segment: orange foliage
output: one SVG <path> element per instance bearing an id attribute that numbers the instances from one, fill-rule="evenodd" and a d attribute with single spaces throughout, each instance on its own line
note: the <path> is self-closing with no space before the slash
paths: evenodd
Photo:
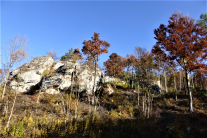
<path id="1" fill-rule="evenodd" d="M 97 58 L 100 54 L 104 53 L 108 53 L 108 49 L 106 48 L 110 47 L 110 45 L 107 41 L 103 40 L 101 40 L 99 39 L 100 33 L 98 33 L 94 32 L 94 36 L 90 38 L 93 40 L 91 40 L 86 41 L 85 39 L 83 43 L 84 45 L 82 49 L 82 52 L 85 54 L 90 54 L 90 58 L 91 57 L 97 61 L 98 60 Z"/>
<path id="2" fill-rule="evenodd" d="M 190 18 L 189 16 L 185 16 L 182 14 L 178 13 L 174 13 L 170 18 L 168 27 L 162 24 L 161 23 L 160 27 L 154 30 L 154 34 L 156 35 L 155 39 L 157 40 L 157 45 L 159 46 L 160 50 L 164 52 L 169 60 L 170 61 L 175 61 L 185 70 L 189 72 L 190 72 L 196 69 L 203 68 L 205 71 L 207 68 L 205 62 L 207 58 L 207 33 L 203 27 L 198 26 L 194 24 L 194 19 Z"/>
<path id="3" fill-rule="evenodd" d="M 112 53 L 109 57 L 109 59 L 105 62 L 104 63 L 105 69 L 106 69 L 105 71 L 106 75 L 113 76 L 117 75 L 122 72 L 123 72 L 124 68 L 125 68 L 123 62 L 124 62 L 123 57 L 120 57 L 122 56 L 115 54 L 117 53 Z"/>

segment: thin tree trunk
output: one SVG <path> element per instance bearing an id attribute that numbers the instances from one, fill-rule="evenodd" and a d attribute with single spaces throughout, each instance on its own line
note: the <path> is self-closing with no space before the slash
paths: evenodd
<path id="1" fill-rule="evenodd" d="M 151 96 L 151 113 L 152 111 L 152 107 L 153 97 L 153 93 Z"/>
<path id="2" fill-rule="evenodd" d="M 145 101 L 144 103 L 145 99 L 143 95 L 143 116 L 145 113 Z"/>
<path id="3" fill-rule="evenodd" d="M 181 86 L 182 88 L 181 81 L 181 71 L 180 74 L 180 93 L 181 91 Z"/>
<path id="4" fill-rule="evenodd" d="M 149 91 L 148 94 L 148 98 L 147 102 L 148 100 L 147 112 L 147 118 L 149 118 L 149 109 L 150 105 L 149 96 Z"/>
<path id="5" fill-rule="evenodd" d="M 187 87 L 189 98 L 189 109 L 190 113 L 191 113 L 195 112 L 193 110 L 193 102 L 192 95 L 191 91 L 189 87 L 190 83 L 189 80 L 189 76 L 187 70 L 185 70 L 186 77 L 186 81 Z"/>
<path id="6" fill-rule="evenodd" d="M 192 86 L 194 90 L 194 80 L 193 82 L 194 76 L 192 76 Z"/>
<path id="7" fill-rule="evenodd" d="M 42 88 L 43 84 L 42 85 L 40 88 L 37 100 L 36 104 L 37 103 L 39 103 L 39 100 Z M 45 77 L 44 79 L 43 77 L 43 83 L 44 81 Z"/>
<path id="8" fill-rule="evenodd" d="M 75 119 L 77 119 L 77 112 L 78 108 L 79 96 L 78 89 L 76 85 L 76 101 L 75 114 Z"/>
<path id="9" fill-rule="evenodd" d="M 127 67 L 127 77 L 129 85 L 128 90 L 129 92 L 130 85 L 129 72 L 129 67 Z"/>
<path id="10" fill-rule="evenodd" d="M 95 71 L 94 80 L 93 93 L 92 105 L 94 105 L 95 95 L 95 89 L 96 77 L 96 66 L 97 64 L 95 59 Z M 97 56 L 97 58 L 98 58 L 98 57 Z"/>
<path id="11" fill-rule="evenodd" d="M 138 83 L 138 91 L 137 89 L 138 95 L 138 100 L 137 98 L 138 101 L 137 102 L 139 106 L 139 81 Z"/>
<path id="12" fill-rule="evenodd" d="M 74 76 L 74 72 L 72 72 L 71 79 L 71 87 L 69 101 L 69 103 L 68 112 L 69 110 L 68 114 L 69 114 L 71 106 L 71 96 L 73 89 L 73 84 Z"/>
<path id="13" fill-rule="evenodd" d="M 166 76 L 166 72 L 164 68 L 164 72 L 165 84 L 166 93 L 168 93 L 167 82 Z"/>
<path id="14" fill-rule="evenodd" d="M 8 94 L 7 97 L 6 103 L 4 107 L 4 111 L 5 113 L 4 112 L 5 116 L 7 116 L 8 108 Z"/>
<path id="15" fill-rule="evenodd" d="M 184 86 L 185 96 L 187 95 L 186 92 L 186 84 L 183 76 L 183 82 Z"/>
<path id="16" fill-rule="evenodd" d="M 174 79 L 174 85 L 175 95 L 175 99 L 177 102 L 177 91 L 176 82 L 175 73 L 173 73 Z"/>
<path id="17" fill-rule="evenodd" d="M 200 73 L 201 75 L 201 84 L 203 91 L 205 89 L 204 86 L 204 81 L 202 73 Z"/>
<path id="18" fill-rule="evenodd" d="M 91 113 L 91 108 L 90 103 L 91 99 L 90 101 L 91 98 L 90 95 L 88 95 L 89 107 L 89 113 Z"/>
<path id="19" fill-rule="evenodd" d="M 66 111 L 65 108 L 64 99 L 62 94 L 61 93 L 62 105 L 64 115 Z M 58 88 L 58 90 L 59 90 L 59 89 Z"/>
<path id="20" fill-rule="evenodd" d="M 8 80 L 11 67 L 11 64 L 8 70 L 8 72 L 6 76 L 3 89 L 2 98 L 3 100 L 5 92 L 6 88 L 6 85 Z"/>
<path id="21" fill-rule="evenodd" d="M 160 80 L 159 84 L 161 89 L 161 93 L 162 91 L 161 78 L 161 77 L 160 64 L 160 60 L 159 63 L 159 82 Z"/>
<path id="22" fill-rule="evenodd" d="M 133 78 L 134 80 L 133 73 L 133 66 L 132 68 L 132 87 L 131 87 L 133 90 Z"/>
<path id="23" fill-rule="evenodd" d="M 145 92 L 145 116 L 147 116 L 147 97 Z"/>
<path id="24" fill-rule="evenodd" d="M 15 97 L 11 111 L 7 124 L 6 128 L 10 127 L 9 126 L 10 120 L 12 116 L 14 107 L 16 100 L 17 94 L 17 90 L 15 90 Z M 19 86 L 18 85 L 18 87 L 19 87 Z"/>

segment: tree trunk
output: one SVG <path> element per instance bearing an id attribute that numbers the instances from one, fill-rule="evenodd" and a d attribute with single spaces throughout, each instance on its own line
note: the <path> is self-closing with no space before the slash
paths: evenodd
<path id="1" fill-rule="evenodd" d="M 6 128 L 10 127 L 9 126 L 10 120 L 12 116 L 14 107 L 16 100 L 17 94 L 17 90 L 15 90 L 15 97 L 11 111 L 7 124 Z M 17 89 L 19 86 L 18 84 L 18 86 Z"/>
<path id="2" fill-rule="evenodd" d="M 71 96 L 73 89 L 73 83 L 74 77 L 74 73 L 72 71 L 71 82 L 71 87 L 69 101 L 69 102 L 68 112 L 69 110 L 68 114 L 70 112 L 71 104 Z"/>
<path id="3" fill-rule="evenodd" d="M 129 67 L 127 67 L 127 77 L 129 85 L 128 90 L 129 92 L 130 85 L 129 72 Z"/>
<path id="4" fill-rule="evenodd" d="M 180 73 L 180 93 L 181 91 L 182 86 L 181 83 L 181 71 Z"/>
<path id="5" fill-rule="evenodd" d="M 145 92 L 145 116 L 147 116 L 147 97 Z"/>
<path id="6" fill-rule="evenodd" d="M 95 95 L 95 87 L 96 73 L 96 67 L 97 63 L 95 59 L 95 72 L 94 81 L 93 94 L 93 100 L 92 101 L 94 106 L 95 103 L 94 112 L 94 117 L 96 113 L 96 108 Z M 98 57 L 97 58 L 98 60 Z"/>
<path id="7" fill-rule="evenodd" d="M 150 105 L 149 96 L 149 91 L 148 94 L 148 98 L 147 102 L 148 100 L 147 112 L 147 118 L 149 118 L 149 109 Z"/>
<path id="8" fill-rule="evenodd" d="M 177 102 L 177 91 L 176 82 L 175 73 L 173 73 L 174 79 L 174 85 L 175 95 L 175 99 Z"/>
<path id="9" fill-rule="evenodd" d="M 193 82 L 194 76 L 192 76 L 192 86 L 194 90 L 194 80 Z"/>
<path id="10" fill-rule="evenodd" d="M 139 106 L 139 81 L 138 83 L 138 92 L 137 90 L 138 94 L 138 102 L 137 100 Z"/>
<path id="11" fill-rule="evenodd" d="M 167 82 L 165 68 L 164 71 L 165 84 L 166 93 L 168 93 Z"/>
<path id="12" fill-rule="evenodd" d="M 187 71 L 188 70 L 185 70 L 186 78 L 186 83 L 189 97 L 189 109 L 190 113 L 191 113 L 195 112 L 193 110 L 193 104 L 192 93 L 189 87 L 190 84 L 189 79 L 189 75 Z"/>
<path id="13" fill-rule="evenodd" d="M 93 93 L 94 98 L 95 96 L 95 87 L 96 83 L 95 85 L 96 79 L 96 67 L 97 63 L 95 59 L 95 71 L 94 80 Z M 95 98 L 92 99 L 95 100 Z M 97 56 L 97 58 L 98 58 L 98 57 Z"/>
<path id="14" fill-rule="evenodd" d="M 11 67 L 11 64 L 8 70 L 8 74 L 7 72 L 6 76 L 3 89 L 2 98 L 3 100 L 4 97 L 6 86 L 8 80 Z"/>
<path id="15" fill-rule="evenodd" d="M 202 89 L 204 90 L 205 89 L 204 86 L 204 81 L 202 73 L 201 74 L 201 79 Z"/>
<path id="16" fill-rule="evenodd" d="M 79 100 L 79 95 L 77 85 L 76 88 L 76 101 L 75 114 L 75 119 L 77 119 L 77 113 Z"/>
<path id="17" fill-rule="evenodd" d="M 132 87 L 131 87 L 133 90 L 133 79 L 134 81 L 133 72 L 133 66 L 132 68 Z"/>
<path id="18" fill-rule="evenodd" d="M 148 71 L 146 67 L 146 71 L 147 83 L 147 88 L 149 92 L 148 84 L 149 86 L 149 84 Z"/>
<path id="19" fill-rule="evenodd" d="M 145 99 L 143 95 L 143 116 L 145 113 Z"/>
<path id="20" fill-rule="evenodd" d="M 186 92 L 186 84 L 183 76 L 183 82 L 184 86 L 185 96 L 187 95 Z"/>
<path id="21" fill-rule="evenodd" d="M 62 104 L 63 111 L 64 115 L 66 111 L 65 109 L 65 106 L 64 101 L 63 94 L 61 94 Z M 58 90 L 59 92 L 59 87 Z"/>
<path id="22" fill-rule="evenodd" d="M 161 93 L 162 91 L 161 78 L 161 77 L 160 64 L 160 60 L 159 63 L 159 78 L 160 84 L 159 84 L 161 89 Z"/>

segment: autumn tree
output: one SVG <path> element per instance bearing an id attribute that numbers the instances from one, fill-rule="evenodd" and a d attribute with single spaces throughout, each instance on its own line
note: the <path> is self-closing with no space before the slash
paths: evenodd
<path id="1" fill-rule="evenodd" d="M 154 66 L 157 68 L 159 76 L 160 86 L 162 86 L 161 83 L 161 71 L 163 67 L 163 72 L 165 80 L 165 88 L 167 93 L 167 87 L 166 74 L 166 70 L 165 72 L 167 65 L 167 61 L 166 54 L 162 51 L 158 45 L 156 45 L 152 48 L 151 53 L 153 54 Z"/>
<path id="2" fill-rule="evenodd" d="M 161 24 L 158 28 L 154 30 L 155 38 L 157 40 L 156 44 L 159 45 L 160 49 L 164 52 L 166 53 L 167 57 L 170 61 L 175 61 L 180 67 L 184 69 L 186 76 L 187 89 L 189 94 L 189 110 L 192 114 L 193 110 L 193 106 L 192 95 L 191 91 L 189 87 L 189 81 L 188 74 L 194 70 L 199 68 L 203 68 L 207 69 L 207 67 L 205 63 L 207 56 L 207 34 L 204 28 L 205 27 L 201 27 L 194 24 L 194 19 L 188 16 L 184 16 L 183 14 L 176 12 L 170 17 L 169 23 L 167 26 L 163 24 Z"/>
<path id="3" fill-rule="evenodd" d="M 87 59 L 92 61 L 95 67 L 94 68 L 95 73 L 94 74 L 94 84 L 92 92 L 94 95 L 95 96 L 95 85 L 96 75 L 97 63 L 99 59 L 99 56 L 104 53 L 108 53 L 108 47 L 110 47 L 110 45 L 107 41 L 103 40 L 100 40 L 100 33 L 98 33 L 94 32 L 94 36 L 90 38 L 93 40 L 84 40 L 83 45 L 84 45 L 82 49 L 83 54 L 87 55 Z M 95 97 L 93 98 L 95 101 Z"/>
<path id="4" fill-rule="evenodd" d="M 6 68 L 4 74 L 5 75 L 4 80 L 3 87 L 2 100 L 4 97 L 4 95 L 7 83 L 11 69 L 16 65 L 16 67 L 25 59 L 27 55 L 26 50 L 27 45 L 28 47 L 28 41 L 26 37 L 25 36 L 21 37 L 20 35 L 16 35 L 15 37 L 11 38 L 10 39 L 6 41 L 6 45 L 4 46 L 2 46 L 2 55 L 1 59 L 2 66 L 4 66 Z"/>
<path id="5" fill-rule="evenodd" d="M 141 59 L 141 63 L 143 66 L 144 71 L 145 69 L 146 79 L 149 84 L 149 81 L 150 73 L 153 67 L 153 61 L 152 54 L 149 52 L 147 52 Z"/>
<path id="6" fill-rule="evenodd" d="M 135 56 L 137 60 L 135 64 L 135 69 L 137 73 L 136 75 L 140 80 L 140 78 L 143 73 L 143 65 L 141 61 L 141 59 L 146 53 L 147 52 L 145 48 L 138 46 L 136 46 L 135 49 L 134 53 L 135 51 Z"/>
<path id="7" fill-rule="evenodd" d="M 123 65 L 124 66 L 127 68 L 127 77 L 129 84 L 130 82 L 129 83 L 130 80 L 129 75 L 129 71 L 132 71 L 132 79 L 133 77 L 133 70 L 135 66 L 136 61 L 136 57 L 132 54 L 131 55 L 127 54 L 126 57 L 123 58 L 123 62 L 124 60 Z"/>
<path id="8" fill-rule="evenodd" d="M 51 51 L 46 53 L 46 54 L 51 57 L 52 57 L 54 61 L 58 60 L 59 59 L 56 54 L 56 51 L 49 50 Z"/>
<path id="9" fill-rule="evenodd" d="M 112 76 L 116 76 L 120 74 L 125 68 L 123 65 L 123 57 L 122 57 L 116 53 L 112 53 L 109 57 L 109 59 L 104 62 L 105 71 L 106 75 Z"/>

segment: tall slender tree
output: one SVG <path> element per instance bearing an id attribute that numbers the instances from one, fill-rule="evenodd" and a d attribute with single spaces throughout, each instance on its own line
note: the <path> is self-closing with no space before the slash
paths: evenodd
<path id="1" fill-rule="evenodd" d="M 94 36 L 90 38 L 93 40 L 84 40 L 83 44 L 84 44 L 83 48 L 82 49 L 83 54 L 87 55 L 87 59 L 92 61 L 94 64 L 94 72 L 95 70 L 94 77 L 94 84 L 92 92 L 94 96 L 93 98 L 95 101 L 95 87 L 96 73 L 97 63 L 99 59 L 99 56 L 104 53 L 108 53 L 108 47 L 110 47 L 110 45 L 107 41 L 103 40 L 100 40 L 99 35 L 100 37 L 100 33 L 98 33 L 94 32 Z"/>
<path id="2" fill-rule="evenodd" d="M 193 106 L 192 95 L 191 91 L 189 87 L 189 83 L 188 74 L 194 70 L 199 68 L 203 68 L 207 69 L 205 62 L 207 58 L 207 32 L 206 32 L 204 27 L 201 27 L 194 24 L 195 20 L 188 16 L 184 16 L 183 14 L 176 12 L 175 11 L 170 18 L 169 23 L 167 26 L 163 24 L 161 24 L 158 28 L 154 30 L 155 38 L 157 40 L 156 44 L 159 45 L 160 49 L 164 52 L 165 52 L 167 56 L 170 61 L 175 61 L 184 69 L 186 76 L 186 80 L 187 88 L 189 96 L 189 110 L 192 114 L 193 110 Z"/>

